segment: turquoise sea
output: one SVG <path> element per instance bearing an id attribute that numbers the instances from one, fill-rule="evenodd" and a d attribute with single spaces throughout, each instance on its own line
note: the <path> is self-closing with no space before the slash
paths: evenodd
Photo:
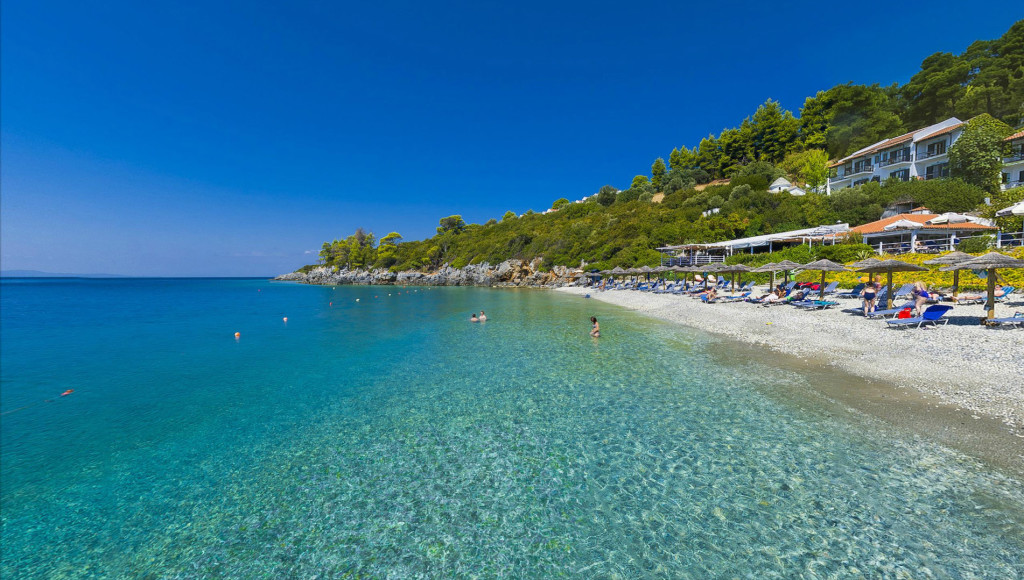
<path id="1" fill-rule="evenodd" d="M 239 279 L 4 279 L 0 291 L 0 484 L 3 578 L 123 577 L 154 578 L 524 577 L 635 578 L 1020 578 L 1024 573 L 1024 484 L 980 462 L 853 412 L 794 396 L 825 375 L 748 356 L 728 342 L 584 299 L 550 292 L 464 288 L 322 287 Z M 604 337 L 588 337 L 590 315 L 599 316 Z M 484 308 L 491 320 L 471 325 L 469 314 Z"/>

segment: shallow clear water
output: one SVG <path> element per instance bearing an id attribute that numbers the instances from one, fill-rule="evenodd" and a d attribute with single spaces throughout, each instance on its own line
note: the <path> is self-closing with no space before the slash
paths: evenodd
<path id="1" fill-rule="evenodd" d="M 253 280 L 4 280 L 0 297 L 2 577 L 118 576 L 193 577 L 485 576 L 670 577 L 1021 577 L 1024 566 L 1024 492 L 1021 483 L 942 447 L 887 430 L 869 419 L 779 397 L 811 380 L 801 371 L 731 355 L 730 344 L 584 299 L 546 292 L 455 288 L 421 289 L 304 286 Z M 587 336 L 589 315 L 600 316 L 604 336 L 596 341 Z M 471 325 L 468 314 L 483 307 L 492 320 Z"/>

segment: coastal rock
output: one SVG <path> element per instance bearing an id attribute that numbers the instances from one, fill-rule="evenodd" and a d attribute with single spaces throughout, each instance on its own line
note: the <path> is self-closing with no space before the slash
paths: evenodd
<path id="1" fill-rule="evenodd" d="M 277 276 L 275 280 L 290 281 L 316 285 L 417 285 L 440 286 L 504 286 L 527 287 L 557 287 L 569 285 L 576 281 L 572 276 L 575 270 L 562 266 L 556 266 L 549 271 L 542 271 L 542 260 L 538 258 L 530 262 L 514 259 L 504 261 L 492 267 L 489 263 L 472 264 L 461 268 L 455 268 L 446 263 L 434 271 L 407 271 L 395 272 L 385 269 L 364 270 L 360 269 L 335 269 L 324 266 L 314 268 L 307 272 L 294 272 Z"/>

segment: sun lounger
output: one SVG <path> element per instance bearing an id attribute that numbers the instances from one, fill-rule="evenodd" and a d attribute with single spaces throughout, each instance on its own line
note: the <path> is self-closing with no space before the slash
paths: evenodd
<path id="1" fill-rule="evenodd" d="M 791 304 L 801 309 L 816 310 L 820 310 L 830 308 L 839 304 L 839 302 L 822 300 L 806 300 L 802 301 L 796 301 Z"/>
<path id="2" fill-rule="evenodd" d="M 832 282 L 827 286 L 826 286 L 824 290 L 824 294 L 832 294 L 836 292 L 839 283 L 836 281 L 837 282 Z"/>
<path id="3" fill-rule="evenodd" d="M 947 305 L 933 305 L 924 310 L 921 316 L 903 319 L 886 320 L 887 325 L 891 328 L 907 328 L 911 326 L 915 326 L 919 329 L 922 325 L 930 323 L 937 326 L 941 320 L 942 324 L 947 324 L 949 319 L 943 316 L 954 307 Z"/>
<path id="4" fill-rule="evenodd" d="M 720 298 L 710 299 L 708 295 L 703 293 L 700 297 L 701 301 L 707 304 L 715 303 L 716 302 L 720 300 Z"/>
<path id="5" fill-rule="evenodd" d="M 901 287 L 893 294 L 893 298 L 899 298 L 904 296 L 909 297 L 914 289 L 914 284 L 910 283 L 906 283 Z"/>
<path id="6" fill-rule="evenodd" d="M 865 288 L 866 284 L 860 283 L 855 286 L 854 288 L 849 291 L 837 294 L 837 297 L 846 298 L 856 298 L 860 296 L 861 291 Z"/>
<path id="7" fill-rule="evenodd" d="M 1011 317 L 995 318 L 986 321 L 986 325 L 991 328 L 998 327 L 1015 327 L 1024 328 L 1024 313 L 1019 312 Z"/>
<path id="8" fill-rule="evenodd" d="M 890 317 L 894 318 L 902 311 L 908 308 L 914 308 L 914 302 L 909 302 L 901 306 L 892 309 L 882 310 L 876 310 L 867 314 L 866 318 L 885 318 Z"/>
<path id="9" fill-rule="evenodd" d="M 745 301 L 751 294 L 751 292 L 747 292 L 741 295 L 724 297 L 720 297 L 720 301 L 729 302 L 734 302 Z"/>

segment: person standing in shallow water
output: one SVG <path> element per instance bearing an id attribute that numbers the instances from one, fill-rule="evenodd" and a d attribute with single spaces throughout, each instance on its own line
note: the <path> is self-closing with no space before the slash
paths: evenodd
<path id="1" fill-rule="evenodd" d="M 487 320 L 487 316 L 485 314 L 483 310 L 481 310 L 478 319 L 480 322 L 484 322 Z"/>
<path id="2" fill-rule="evenodd" d="M 478 319 L 476 312 L 472 313 L 471 314 L 470 322 L 479 322 L 479 317 Z"/>
<path id="3" fill-rule="evenodd" d="M 592 329 L 589 334 L 593 337 L 600 337 L 600 330 L 598 322 L 596 317 L 591 317 L 590 320 L 592 323 Z"/>

